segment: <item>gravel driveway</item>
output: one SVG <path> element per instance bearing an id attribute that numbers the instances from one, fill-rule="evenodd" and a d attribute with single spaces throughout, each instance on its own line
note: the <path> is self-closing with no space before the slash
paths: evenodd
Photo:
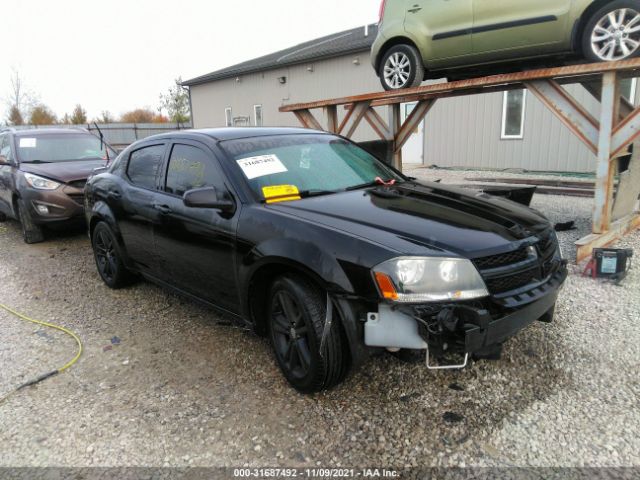
<path id="1" fill-rule="evenodd" d="M 0 223 L 0 301 L 30 316 L 64 325 L 78 332 L 87 351 L 71 370 L 11 397 L 0 408 L 0 466 L 372 466 L 640 466 L 640 378 L 640 268 L 635 267 L 621 288 L 579 277 L 574 267 L 558 306 L 554 325 L 535 324 L 506 345 L 503 360 L 477 362 L 462 372 L 431 373 L 421 364 L 404 364 L 388 354 L 374 359 L 337 389 L 313 396 L 302 396 L 290 389 L 278 371 L 267 342 L 230 325 L 225 318 L 144 282 L 119 292 L 107 289 L 98 278 L 87 238 L 81 231 L 52 236 L 45 244 L 23 245 L 16 222 Z M 61 365 L 74 354 L 74 342 L 63 335 L 21 321 L 0 310 L 0 394 L 37 375 Z M 534 206 L 548 214 L 553 221 L 577 220 L 578 231 L 559 234 L 569 256 L 572 242 L 589 230 L 590 200 L 537 195 Z M 640 254 L 640 232 L 622 242 Z"/>

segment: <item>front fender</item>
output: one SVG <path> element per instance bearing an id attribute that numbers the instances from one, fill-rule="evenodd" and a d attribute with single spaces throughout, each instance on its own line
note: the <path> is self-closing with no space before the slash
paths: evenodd
<path id="1" fill-rule="evenodd" d="M 239 271 L 240 283 L 248 291 L 250 281 L 257 271 L 271 265 L 278 265 L 287 266 L 304 271 L 314 278 L 318 284 L 327 290 L 334 293 L 354 293 L 352 284 L 336 258 L 328 252 L 323 250 L 319 245 L 310 241 L 303 243 L 296 239 L 288 238 L 273 238 L 255 247 L 245 255 L 241 262 Z"/>
<path id="2" fill-rule="evenodd" d="M 303 275 L 331 294 L 335 307 L 339 312 L 343 329 L 348 341 L 353 367 L 356 368 L 364 363 L 368 356 L 368 352 L 363 342 L 363 329 L 360 319 L 364 302 L 360 300 L 353 300 L 362 296 L 361 285 L 365 277 L 369 277 L 368 269 L 363 268 L 358 270 L 352 265 L 347 266 L 338 261 L 331 253 L 312 243 L 300 244 L 291 239 L 274 239 L 253 249 L 245 258 L 240 269 L 240 285 L 244 285 L 242 302 L 245 318 L 250 318 L 258 334 L 266 334 L 266 329 L 255 314 L 259 304 L 256 300 L 256 296 L 266 301 L 267 283 L 261 282 L 262 289 L 258 292 L 254 291 L 254 279 L 272 278 L 284 272 L 293 272 Z M 266 278 L 261 274 L 268 271 Z"/>

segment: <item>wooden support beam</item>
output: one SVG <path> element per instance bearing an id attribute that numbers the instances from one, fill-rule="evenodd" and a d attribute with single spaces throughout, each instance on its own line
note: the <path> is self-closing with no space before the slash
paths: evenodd
<path id="1" fill-rule="evenodd" d="M 338 129 L 338 133 L 348 138 L 351 138 L 360 124 L 360 122 L 369 108 L 369 102 L 359 102 L 353 104 L 351 108 L 347 112 L 347 114 Z"/>
<path id="2" fill-rule="evenodd" d="M 385 121 L 374 109 L 370 107 L 365 113 L 365 118 L 369 124 L 379 137 L 383 140 L 392 140 L 393 136 L 390 129 L 388 125 Z"/>
<path id="3" fill-rule="evenodd" d="M 337 133 L 339 127 L 337 111 L 337 105 L 330 105 L 326 107 L 325 106 L 325 110 L 328 121 L 328 127 L 327 131 L 333 133 Z"/>
<path id="4" fill-rule="evenodd" d="M 352 137 L 361 121 L 364 117 L 370 105 L 370 101 L 364 101 L 353 104 L 349 110 L 338 130 L 339 133 L 348 138 Z"/>
<path id="5" fill-rule="evenodd" d="M 425 100 L 418 102 L 411 113 L 407 118 L 396 135 L 395 144 L 395 149 L 400 150 L 406 143 L 436 102 L 435 98 L 430 100 Z"/>
<path id="6" fill-rule="evenodd" d="M 598 152 L 599 132 L 600 125 L 598 121 L 571 96 L 563 87 L 553 80 L 539 80 L 526 83 L 527 88 L 558 118 L 594 153 Z"/>
<path id="7" fill-rule="evenodd" d="M 519 85 L 537 80 L 554 78 L 563 83 L 579 83 L 595 78 L 607 72 L 619 72 L 626 77 L 636 77 L 640 75 L 640 60 L 636 58 L 628 60 L 606 63 L 599 63 L 550 68 L 489 76 L 464 80 L 453 82 L 432 84 L 399 91 L 378 92 L 306 103 L 284 105 L 280 108 L 280 112 L 290 112 L 302 109 L 312 109 L 319 108 L 329 105 L 342 105 L 364 101 L 375 102 L 376 105 L 402 103 L 408 102 L 407 97 L 423 99 L 429 96 L 443 97 L 452 92 L 471 93 L 476 94 L 486 92 L 488 88 L 497 87 L 501 90 L 507 90 L 521 87 Z"/>
<path id="8" fill-rule="evenodd" d="M 591 257 L 593 249 L 606 247 L 619 240 L 627 234 L 639 228 L 640 228 L 640 215 L 633 214 L 611 224 L 609 231 L 602 234 L 592 234 L 576 242 L 577 250 L 577 264 Z"/>
<path id="9" fill-rule="evenodd" d="M 293 112 L 296 116 L 302 125 L 306 128 L 321 130 L 324 130 L 321 125 L 314 116 L 308 109 L 296 110 L 298 111 Z"/>

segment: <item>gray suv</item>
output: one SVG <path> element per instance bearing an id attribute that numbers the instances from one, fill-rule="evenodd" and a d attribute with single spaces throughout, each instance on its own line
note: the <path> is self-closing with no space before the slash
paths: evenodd
<path id="1" fill-rule="evenodd" d="M 114 158 L 116 153 L 100 139 L 85 129 L 75 128 L 16 129 L 10 128 L 0 130 L 0 222 L 12 217 L 20 222 L 25 243 L 36 243 L 44 240 L 44 227 L 65 225 L 84 221 L 83 192 L 86 181 L 95 168 L 104 167 L 110 158 Z"/>

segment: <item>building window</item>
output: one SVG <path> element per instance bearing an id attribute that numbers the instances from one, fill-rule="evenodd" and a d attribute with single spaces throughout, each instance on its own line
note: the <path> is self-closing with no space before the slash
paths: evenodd
<path id="1" fill-rule="evenodd" d="M 262 105 L 254 105 L 254 118 L 255 126 L 259 127 L 263 126 L 263 118 Z"/>
<path id="2" fill-rule="evenodd" d="M 627 78 L 620 81 L 620 87 L 621 95 L 627 99 L 630 103 L 635 104 L 636 96 L 637 82 L 637 78 Z"/>
<path id="3" fill-rule="evenodd" d="M 232 109 L 231 107 L 227 107 L 226 109 L 225 107 L 225 125 L 228 127 L 232 127 L 233 125 Z"/>
<path id="4" fill-rule="evenodd" d="M 504 92 L 503 103 L 503 111 L 501 137 L 503 139 L 523 139 L 526 99 L 526 90 L 513 90 Z"/>

